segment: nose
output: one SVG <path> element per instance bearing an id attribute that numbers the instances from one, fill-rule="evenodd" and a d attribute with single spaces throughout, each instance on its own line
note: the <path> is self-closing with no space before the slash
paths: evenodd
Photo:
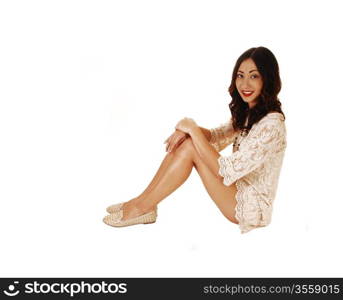
<path id="1" fill-rule="evenodd" d="M 247 89 L 250 88 L 250 82 L 248 78 L 244 78 L 242 82 L 241 88 L 243 89 Z"/>

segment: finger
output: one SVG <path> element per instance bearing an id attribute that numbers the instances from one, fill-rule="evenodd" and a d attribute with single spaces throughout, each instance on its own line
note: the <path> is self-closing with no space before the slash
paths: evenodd
<path id="1" fill-rule="evenodd" d="M 177 148 L 181 143 L 182 145 L 182 142 L 186 139 L 185 136 L 179 136 L 172 145 L 171 148 L 172 148 L 171 152 L 172 151 Z"/>
<path id="2" fill-rule="evenodd" d="M 180 137 L 179 136 L 176 140 L 175 138 L 174 145 L 178 145 L 181 141 L 182 138 Z"/>
<path id="3" fill-rule="evenodd" d="M 174 134 L 170 142 L 169 151 L 169 152 L 173 151 L 173 149 L 175 148 L 175 144 L 178 142 L 178 138 L 179 139 L 177 134 Z"/>
<path id="4" fill-rule="evenodd" d="M 169 151 L 170 153 L 173 146 L 174 142 L 174 138 L 172 138 L 168 145 L 167 149 L 168 153 Z"/>
<path id="5" fill-rule="evenodd" d="M 178 142 L 178 143 L 175 144 L 175 148 L 178 147 L 183 143 L 184 139 L 180 139 Z"/>
<path id="6" fill-rule="evenodd" d="M 183 143 L 186 139 L 186 137 L 183 138 L 179 140 L 179 144 Z"/>
<path id="7" fill-rule="evenodd" d="M 171 144 L 170 148 L 170 152 L 174 151 L 178 146 L 178 143 L 174 143 L 172 144 Z"/>
<path id="8" fill-rule="evenodd" d="M 173 139 L 173 134 L 169 139 L 168 143 L 166 145 L 166 151 L 169 152 L 169 149 Z"/>
<path id="9" fill-rule="evenodd" d="M 173 146 L 173 150 L 177 149 L 182 143 L 178 142 L 180 143 L 178 143 Z"/>

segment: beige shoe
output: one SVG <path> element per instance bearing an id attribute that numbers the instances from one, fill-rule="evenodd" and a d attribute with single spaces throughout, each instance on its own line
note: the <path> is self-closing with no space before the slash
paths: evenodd
<path id="1" fill-rule="evenodd" d="M 125 202 L 120 202 L 122 203 L 115 204 L 110 206 L 106 208 L 106 211 L 110 214 L 118 212 L 122 209 L 122 207 Z M 157 205 L 155 211 L 157 212 Z"/>
<path id="2" fill-rule="evenodd" d="M 106 208 L 106 211 L 111 214 L 117 212 L 119 212 L 120 211 L 122 207 L 125 202 L 120 202 L 122 203 L 115 204 L 110 206 Z"/>
<path id="3" fill-rule="evenodd" d="M 156 211 L 152 211 L 150 212 L 134 218 L 128 219 L 123 221 L 121 220 L 123 216 L 123 210 L 118 211 L 120 212 L 116 212 L 109 215 L 103 218 L 103 222 L 108 225 L 115 227 L 121 227 L 140 224 L 150 224 L 156 222 L 157 217 L 157 213 Z"/>

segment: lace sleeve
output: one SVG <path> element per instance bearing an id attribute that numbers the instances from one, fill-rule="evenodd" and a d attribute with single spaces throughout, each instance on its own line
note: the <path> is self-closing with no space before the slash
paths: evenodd
<path id="1" fill-rule="evenodd" d="M 224 178 L 223 183 L 228 186 L 237 180 L 259 167 L 263 162 L 267 160 L 270 155 L 277 151 L 279 145 L 283 134 L 281 123 L 283 121 L 275 120 L 266 120 L 259 123 L 256 127 L 252 129 L 244 144 L 241 144 L 241 148 L 229 156 L 222 156 L 218 157 L 219 169 L 219 174 Z"/>
<path id="2" fill-rule="evenodd" d="M 218 152 L 222 150 L 232 143 L 233 143 L 235 135 L 235 133 L 232 124 L 232 120 L 231 118 L 228 122 L 222 123 L 219 127 L 213 128 L 210 129 L 211 135 L 210 143 Z"/>

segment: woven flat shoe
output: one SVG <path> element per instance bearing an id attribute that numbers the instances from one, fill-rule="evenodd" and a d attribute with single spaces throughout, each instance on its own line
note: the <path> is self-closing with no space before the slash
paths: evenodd
<path id="1" fill-rule="evenodd" d="M 124 203 L 125 202 L 120 202 L 122 203 L 115 204 L 110 206 L 106 208 L 106 211 L 111 214 L 117 212 L 119 212 L 121 209 Z"/>
<path id="2" fill-rule="evenodd" d="M 115 204 L 110 206 L 106 208 L 106 211 L 110 214 L 118 212 L 122 209 L 122 207 L 125 202 L 120 202 L 122 203 Z M 157 212 L 157 205 L 155 211 Z"/>
<path id="3" fill-rule="evenodd" d="M 134 218 L 129 219 L 122 221 L 123 214 L 123 210 L 118 211 L 120 212 L 116 212 L 109 215 L 103 218 L 103 222 L 108 225 L 115 227 L 122 227 L 140 224 L 150 224 L 156 222 L 157 217 L 157 213 L 156 211 L 152 211 L 150 212 Z"/>

